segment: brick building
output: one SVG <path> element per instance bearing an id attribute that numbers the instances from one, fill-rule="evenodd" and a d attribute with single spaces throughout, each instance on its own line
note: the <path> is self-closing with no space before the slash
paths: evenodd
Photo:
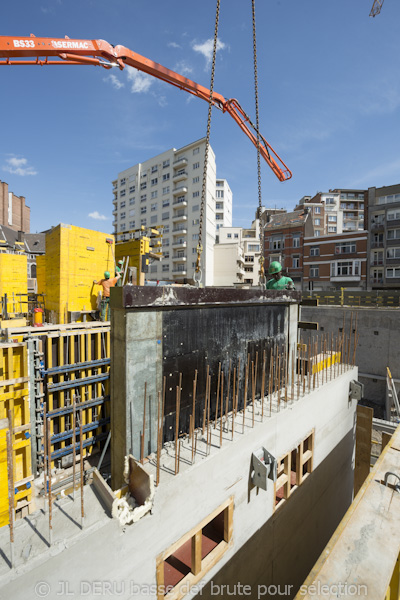
<path id="1" fill-rule="evenodd" d="M 30 208 L 25 205 L 25 197 L 21 196 L 19 197 L 8 191 L 8 184 L 4 182 L 0 181 L 0 224 L 10 228 L 16 231 L 21 231 L 29 233 L 30 229 Z"/>
<path id="2" fill-rule="evenodd" d="M 366 289 L 367 273 L 367 251 L 368 231 L 348 232 L 335 235 L 308 238 L 304 239 L 304 267 L 303 290 L 328 290 L 344 288 L 358 290 Z"/>
<path id="3" fill-rule="evenodd" d="M 284 273 L 292 278 L 297 289 L 302 289 L 303 277 L 303 246 L 304 238 L 313 236 L 313 225 L 310 211 L 307 208 L 302 211 L 297 211 L 286 213 L 272 215 L 269 221 L 264 228 L 264 248 L 266 271 L 271 261 L 278 260 L 282 265 Z"/>

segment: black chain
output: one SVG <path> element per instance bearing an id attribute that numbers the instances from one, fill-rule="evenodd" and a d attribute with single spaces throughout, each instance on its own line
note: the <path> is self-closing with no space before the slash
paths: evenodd
<path id="1" fill-rule="evenodd" d="M 197 258 L 195 271 L 196 275 L 201 273 L 201 255 L 203 250 L 202 241 L 202 234 L 205 202 L 206 196 L 207 174 L 207 168 L 210 138 L 211 124 L 211 119 L 213 100 L 213 93 L 215 70 L 218 35 L 219 14 L 220 8 L 220 0 L 217 0 L 214 37 L 212 62 L 210 90 L 207 125 L 206 142 L 205 149 L 203 175 L 202 187 L 201 204 L 200 209 L 199 238 L 197 246 Z M 198 283 L 199 285 L 201 277 L 199 277 Z"/>
<path id="2" fill-rule="evenodd" d="M 257 61 L 256 27 L 255 10 L 255 0 L 252 0 L 252 10 L 253 32 L 253 49 L 254 71 L 255 102 L 256 120 L 256 125 L 255 130 L 257 134 L 257 162 L 258 184 L 258 198 L 259 202 L 258 209 L 259 230 L 260 242 L 260 256 L 259 261 L 260 265 L 259 276 L 259 284 L 264 285 L 264 232 L 261 221 L 262 209 L 261 175 L 260 146 L 259 106 L 258 97 L 258 84 Z"/>

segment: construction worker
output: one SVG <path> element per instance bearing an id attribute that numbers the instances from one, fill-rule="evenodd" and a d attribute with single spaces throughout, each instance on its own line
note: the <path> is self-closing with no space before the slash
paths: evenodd
<path id="1" fill-rule="evenodd" d="M 280 290 L 287 289 L 294 289 L 294 284 L 292 279 L 288 277 L 282 275 L 282 265 L 277 261 L 272 261 L 269 267 L 268 271 L 269 275 L 272 275 L 272 278 L 267 281 L 266 285 L 266 289 Z"/>
<path id="2" fill-rule="evenodd" d="M 115 286 L 115 285 L 121 276 L 119 272 L 116 277 L 110 279 L 110 272 L 105 270 L 104 274 L 104 278 L 98 281 L 94 280 L 94 284 L 102 286 L 103 290 L 102 294 L 102 298 L 100 308 L 100 315 L 101 321 L 109 321 L 109 308 L 110 292 L 110 288 Z"/>
<path id="3" fill-rule="evenodd" d="M 119 272 L 120 276 L 116 284 L 117 287 L 122 287 L 123 269 L 122 271 L 123 264 L 123 260 L 119 260 L 115 268 L 115 276 L 117 276 Z"/>

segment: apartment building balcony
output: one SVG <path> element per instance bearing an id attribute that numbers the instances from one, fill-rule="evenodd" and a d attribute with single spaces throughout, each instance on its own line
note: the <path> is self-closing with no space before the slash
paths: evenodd
<path id="1" fill-rule="evenodd" d="M 382 231 L 384 228 L 384 222 L 380 222 L 382 223 L 371 223 L 371 228 L 370 226 L 371 231 Z"/>
<path id="2" fill-rule="evenodd" d="M 386 258 L 386 266 L 396 267 L 400 267 L 400 258 Z"/>
<path id="3" fill-rule="evenodd" d="M 240 274 L 241 276 L 245 275 L 245 271 L 244 268 L 242 268 L 238 263 L 236 269 L 237 274 Z"/>
<path id="4" fill-rule="evenodd" d="M 187 272 L 185 268 L 183 269 L 181 269 L 178 267 L 174 268 L 173 267 L 172 274 L 175 276 L 182 276 L 182 277 L 186 276 Z"/>
<path id="5" fill-rule="evenodd" d="M 172 244 L 172 248 L 185 248 L 187 247 L 187 243 L 184 239 L 180 239 L 178 240 Z"/>
<path id="6" fill-rule="evenodd" d="M 189 206 L 188 205 L 187 199 L 185 197 L 181 199 L 179 198 L 173 201 L 173 208 L 176 209 L 181 208 Z"/>
<path id="7" fill-rule="evenodd" d="M 173 256 L 172 259 L 173 262 L 185 262 L 187 261 L 187 257 L 185 256 Z"/>
<path id="8" fill-rule="evenodd" d="M 117 224 L 117 220 L 115 220 L 112 222 L 112 226 L 114 226 L 114 228 Z"/>
<path id="9" fill-rule="evenodd" d="M 382 259 L 375 259 L 370 261 L 370 266 L 383 266 L 384 262 L 384 260 Z"/>
<path id="10" fill-rule="evenodd" d="M 176 182 L 181 181 L 187 179 L 188 175 L 188 173 L 184 170 L 178 170 L 173 176 L 173 181 Z"/>
<path id="11" fill-rule="evenodd" d="M 112 199 L 113 204 L 117 204 L 118 200 L 116 194 L 113 200 Z"/>
<path id="12" fill-rule="evenodd" d="M 384 248 L 384 241 L 371 241 L 371 248 Z"/>
<path id="13" fill-rule="evenodd" d="M 370 278 L 370 283 L 373 284 L 383 284 L 384 282 L 384 281 L 383 277 L 374 277 Z"/>
<path id="14" fill-rule="evenodd" d="M 176 188 L 172 191 L 173 196 L 175 196 L 183 194 L 188 192 L 188 190 L 187 186 L 180 186 Z"/>
<path id="15" fill-rule="evenodd" d="M 175 213 L 172 217 L 173 224 L 174 223 L 186 221 L 187 221 L 187 214 L 185 213 Z"/>
<path id="16" fill-rule="evenodd" d="M 117 216 L 118 212 L 117 209 L 114 209 L 112 212 L 113 215 L 116 216 Z"/>
<path id="17" fill-rule="evenodd" d="M 186 227 L 178 226 L 172 229 L 172 231 L 173 234 L 183 234 L 181 235 L 187 234 L 187 229 Z"/>
<path id="18" fill-rule="evenodd" d="M 173 162 L 173 168 L 175 169 L 181 167 L 186 167 L 188 163 L 188 159 L 186 157 L 182 157 Z"/>
<path id="19" fill-rule="evenodd" d="M 359 275 L 339 275 L 335 276 L 331 276 L 330 279 L 331 282 L 360 282 L 361 280 L 361 276 Z"/>

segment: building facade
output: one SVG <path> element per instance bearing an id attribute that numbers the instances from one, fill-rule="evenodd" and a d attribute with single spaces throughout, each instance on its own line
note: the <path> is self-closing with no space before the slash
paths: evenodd
<path id="1" fill-rule="evenodd" d="M 250 228 L 230 227 L 224 227 L 219 229 L 219 243 L 214 246 L 214 286 L 230 286 L 234 285 L 257 286 L 259 282 L 260 235 L 259 219 L 255 219 Z"/>
<path id="2" fill-rule="evenodd" d="M 334 290 L 342 288 L 358 290 L 366 289 L 367 265 L 367 249 L 368 231 L 350 232 L 327 236 L 304 238 L 304 263 L 303 290 Z"/>
<path id="3" fill-rule="evenodd" d="M 368 189 L 368 209 L 369 231 L 368 257 L 369 285 L 370 289 L 400 288 L 400 184 L 378 188 L 373 187 Z"/>
<path id="4" fill-rule="evenodd" d="M 302 211 L 298 210 L 293 212 L 274 215 L 266 225 L 264 229 L 264 246 L 265 268 L 268 273 L 268 266 L 273 261 L 277 261 L 281 263 L 284 273 L 291 277 L 297 289 L 302 289 L 303 277 L 303 244 L 304 238 L 312 236 L 314 232 L 313 229 L 312 214 L 307 207 Z"/>
<path id="5" fill-rule="evenodd" d="M 216 206 L 215 210 L 216 224 L 216 241 L 218 244 L 219 238 L 219 229 L 222 227 L 232 227 L 232 192 L 226 179 L 216 179 Z"/>
<path id="6" fill-rule="evenodd" d="M 29 233 L 30 229 L 30 208 L 25 205 L 25 197 L 21 196 L 19 197 L 12 193 L 14 192 L 9 192 L 9 188 L 7 183 L 0 181 L 0 224 L 10 228 L 16 231 L 20 231 Z"/>
<path id="7" fill-rule="evenodd" d="M 196 264 L 199 235 L 203 170 L 205 155 L 205 137 L 179 149 L 173 148 L 142 163 L 137 164 L 121 172 L 113 182 L 114 226 L 115 233 L 133 230 L 142 226 L 148 227 L 163 226 L 163 258 L 161 263 L 152 264 L 146 278 L 152 280 L 175 281 L 181 283 L 193 281 Z M 218 222 L 232 222 L 232 196 L 228 183 L 221 179 L 217 188 L 215 153 L 210 146 L 208 156 L 206 191 L 202 233 L 202 284 L 213 285 L 214 258 L 214 247 L 216 235 L 216 211 L 217 189 L 221 193 L 218 197 Z"/>

